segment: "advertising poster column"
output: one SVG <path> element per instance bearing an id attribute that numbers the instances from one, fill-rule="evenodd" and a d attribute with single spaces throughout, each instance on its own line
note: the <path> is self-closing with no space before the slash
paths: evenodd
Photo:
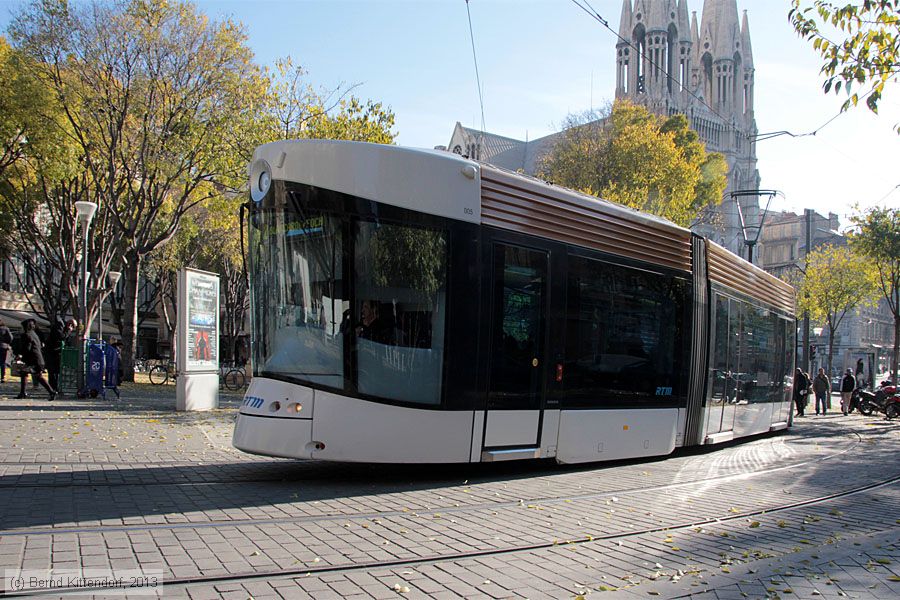
<path id="1" fill-rule="evenodd" d="M 178 275 L 178 330 L 176 340 L 176 364 L 179 375 L 176 381 L 177 392 L 176 399 L 176 410 L 192 411 L 210 410 L 218 407 L 219 373 L 218 339 L 219 325 L 219 275 L 193 269 L 183 268 Z"/>

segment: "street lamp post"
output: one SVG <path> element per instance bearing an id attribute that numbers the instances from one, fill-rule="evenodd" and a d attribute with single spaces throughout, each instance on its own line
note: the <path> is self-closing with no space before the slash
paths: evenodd
<path id="1" fill-rule="evenodd" d="M 88 294 L 88 233 L 90 224 L 97 209 L 97 204 L 90 201 L 76 201 L 75 205 L 78 221 L 81 228 L 83 241 L 82 262 L 81 297 L 82 305 L 82 325 L 78 338 L 80 349 L 78 363 L 79 367 L 78 374 L 78 391 L 83 390 L 85 383 L 85 333 L 87 333 L 88 313 L 88 306 L 87 302 Z"/>
<path id="2" fill-rule="evenodd" d="M 743 239 L 748 248 L 748 262 L 753 263 L 753 249 L 757 245 L 771 201 L 776 196 L 785 197 L 779 190 L 757 189 L 750 189 L 748 190 L 735 190 L 730 193 L 731 197 L 734 201 L 736 206 L 740 222 L 741 232 Z M 750 196 L 758 198 L 762 196 L 768 196 L 768 200 L 765 208 L 757 224 L 746 224 L 740 202 L 740 198 L 745 196 Z"/>

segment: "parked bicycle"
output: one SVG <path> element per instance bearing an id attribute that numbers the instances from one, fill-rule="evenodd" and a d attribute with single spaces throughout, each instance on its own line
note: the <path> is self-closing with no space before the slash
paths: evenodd
<path id="1" fill-rule="evenodd" d="M 224 384 L 225 388 L 229 390 L 236 391 L 242 389 L 246 384 L 246 376 L 243 369 L 230 364 L 222 364 L 220 367 L 220 385 Z"/>
<path id="2" fill-rule="evenodd" d="M 175 364 L 171 362 L 168 363 L 161 363 L 151 367 L 148 374 L 150 382 L 155 385 L 162 385 L 168 383 L 170 377 L 174 382 L 177 377 L 177 372 Z"/>
<path id="3" fill-rule="evenodd" d="M 229 364 L 221 364 L 219 370 L 220 385 L 224 385 L 226 389 L 234 391 L 242 389 L 246 384 L 246 376 L 244 370 Z M 172 362 L 158 364 L 150 368 L 149 375 L 150 382 L 155 385 L 162 385 L 168 383 L 170 379 L 174 382 L 178 375 L 176 365 Z"/>

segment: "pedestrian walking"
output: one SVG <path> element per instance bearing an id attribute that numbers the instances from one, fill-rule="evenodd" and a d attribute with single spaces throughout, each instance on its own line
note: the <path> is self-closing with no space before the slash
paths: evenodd
<path id="1" fill-rule="evenodd" d="M 849 410 L 852 394 L 856 386 L 856 381 L 851 368 L 847 368 L 844 376 L 841 381 L 841 406 L 842 414 L 846 416 Z"/>
<path id="2" fill-rule="evenodd" d="M 5 324 L 1 318 L 0 321 L 0 383 L 6 383 L 6 374 L 7 364 L 10 357 L 10 351 L 13 341 L 13 337 L 11 331 Z"/>
<path id="3" fill-rule="evenodd" d="M 117 387 L 123 381 L 124 373 L 122 366 L 121 357 L 123 347 L 123 343 L 120 339 L 113 337 L 110 341 L 110 345 L 115 351 L 118 362 L 118 366 L 116 371 L 117 379 L 114 387 Z"/>
<path id="4" fill-rule="evenodd" d="M 26 367 L 20 371 L 21 381 L 20 393 L 17 398 L 27 398 L 26 387 L 27 376 L 31 374 L 35 384 L 40 383 L 48 392 L 50 401 L 54 400 L 57 394 L 56 390 L 50 386 L 43 376 L 43 371 L 46 367 L 42 349 L 42 343 L 35 330 L 36 324 L 35 319 L 27 319 L 22 322 L 24 331 L 21 346 L 22 354 L 21 358 Z"/>
<path id="5" fill-rule="evenodd" d="M 793 395 L 796 408 L 796 416 L 800 417 L 804 416 L 806 402 L 808 401 L 807 396 L 808 396 L 809 380 L 800 368 L 796 368 L 793 384 Z"/>
<path id="6" fill-rule="evenodd" d="M 816 415 L 820 415 L 820 405 L 821 407 L 821 414 L 824 415 L 827 413 L 828 403 L 828 398 L 831 392 L 831 386 L 830 381 L 825 373 L 824 368 L 819 368 L 818 372 L 813 382 L 813 388 L 816 399 L 816 406 L 815 404 Z"/>
<path id="7" fill-rule="evenodd" d="M 45 358 L 49 384 L 54 390 L 59 390 L 59 382 L 62 350 L 65 337 L 65 325 L 62 318 L 57 317 L 50 329 L 45 348 Z"/>

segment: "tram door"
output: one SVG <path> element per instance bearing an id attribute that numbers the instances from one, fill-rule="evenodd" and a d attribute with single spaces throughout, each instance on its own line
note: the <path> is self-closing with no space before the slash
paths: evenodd
<path id="1" fill-rule="evenodd" d="M 546 327 L 548 252 L 497 243 L 493 247 L 493 286 L 489 382 L 483 446 L 487 449 L 518 448 L 535 448 L 539 443 L 539 437 L 545 373 L 544 363 Z"/>

